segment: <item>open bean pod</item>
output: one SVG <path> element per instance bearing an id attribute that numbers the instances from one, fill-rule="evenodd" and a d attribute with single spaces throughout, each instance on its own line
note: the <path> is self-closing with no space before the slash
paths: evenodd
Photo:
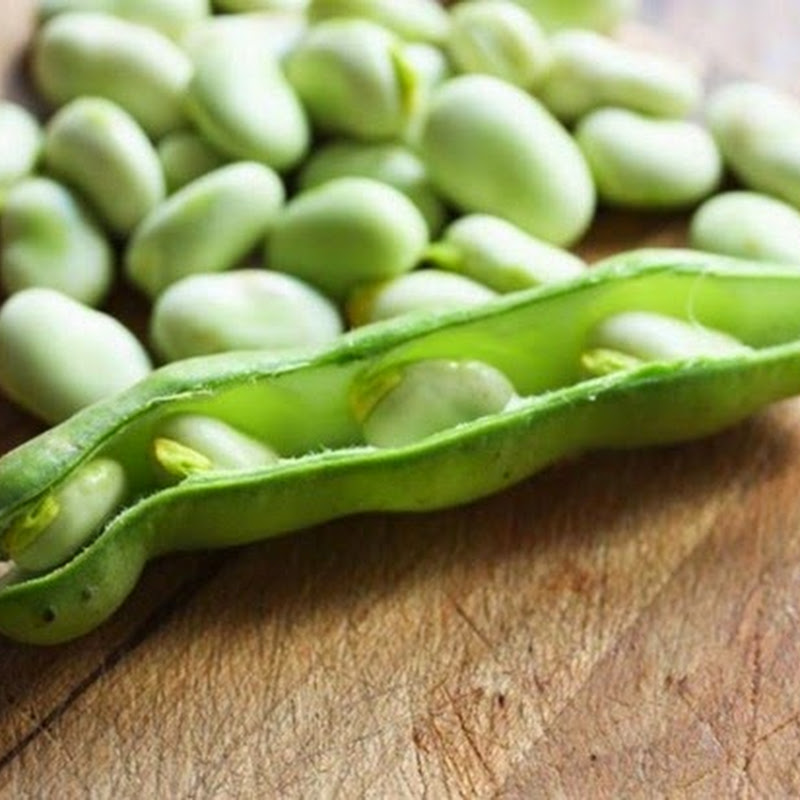
<path id="1" fill-rule="evenodd" d="M 263 539 L 344 515 L 367 511 L 420 511 L 465 502 L 508 487 L 564 456 L 595 448 L 627 448 L 686 440 L 723 429 L 772 401 L 800 392 L 800 275 L 797 270 L 681 251 L 642 251 L 617 257 L 575 279 L 507 296 L 480 307 L 434 317 L 415 317 L 369 326 L 310 356 L 274 362 L 261 353 L 240 353 L 187 361 L 162 369 L 113 401 L 96 405 L 0 459 L 0 542 L 16 564 L 0 590 L 0 632 L 36 643 L 55 643 L 86 633 L 109 616 L 131 591 L 148 559 L 173 551 L 232 546 Z M 122 485 L 125 495 L 110 515 L 100 502 L 75 521 L 85 542 L 65 563 L 39 548 L 34 563 L 51 565 L 39 573 L 24 571 L 25 554 L 53 529 L 74 480 L 87 480 L 84 467 L 99 460 L 122 468 L 98 470 L 104 497 L 117 499 Z M 75 550 L 76 530 L 59 530 L 58 547 Z M 652 326 L 676 344 L 652 350 Z M 228 441 L 237 454 L 234 468 L 223 463 Z M 420 412 L 426 402 L 435 402 L 435 421 Z"/>

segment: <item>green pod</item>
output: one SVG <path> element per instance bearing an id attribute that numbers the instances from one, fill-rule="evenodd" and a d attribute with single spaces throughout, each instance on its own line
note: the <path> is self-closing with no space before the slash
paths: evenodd
<path id="1" fill-rule="evenodd" d="M 609 106 L 625 108 L 645 114 L 665 118 L 680 118 L 685 116 L 699 103 L 703 90 L 701 81 L 696 72 L 681 62 L 642 50 L 636 50 L 607 37 L 586 30 L 569 30 L 556 34 L 551 40 L 551 62 L 545 78 L 537 89 L 537 96 L 556 116 L 567 121 L 574 121 L 595 109 Z"/>
<path id="2" fill-rule="evenodd" d="M 469 0 L 456 5 L 451 12 L 452 22 L 446 45 L 449 55 L 460 72 L 489 74 L 526 89 L 531 89 L 539 82 L 550 62 L 550 47 L 542 28 L 533 16 L 511 0 Z"/>
<path id="3" fill-rule="evenodd" d="M 620 109 L 602 109 L 587 116 L 580 124 L 576 132 L 576 139 L 590 165 L 601 200 L 610 205 L 647 209 L 677 209 L 690 207 L 701 201 L 718 187 L 722 177 L 722 161 L 714 140 L 705 128 L 688 121 L 658 120 Z"/>
<path id="4" fill-rule="evenodd" d="M 237 270 L 222 274 L 193 275 L 173 284 L 157 299 L 151 319 L 151 339 L 157 352 L 168 361 L 221 352 L 262 349 L 277 353 L 303 348 L 315 348 L 330 344 L 342 333 L 343 327 L 339 313 L 330 301 L 311 287 L 290 275 L 253 269 Z"/>
<path id="5" fill-rule="evenodd" d="M 230 14 L 224 14 L 211 16 L 191 27 L 182 38 L 181 45 L 192 59 L 203 53 L 205 49 L 221 39 L 234 40 L 249 48 L 254 41 L 265 55 L 270 54 L 277 60 L 283 59 L 296 45 L 305 33 L 308 26 L 303 14 L 277 10 L 273 11 L 267 10 Z"/>
<path id="6" fill-rule="evenodd" d="M 314 26 L 289 57 L 286 63 L 287 77 L 303 102 L 315 126 L 325 132 L 342 134 L 364 139 L 386 139 L 399 137 L 409 124 L 417 108 L 419 99 L 419 79 L 404 53 L 402 45 L 393 34 L 373 22 L 357 19 L 334 19 Z"/>
<path id="7" fill-rule="evenodd" d="M 771 197 L 752 192 L 736 191 L 722 194 L 707 200 L 695 213 L 690 226 L 690 243 L 697 249 L 750 260 L 800 264 L 800 213 L 793 207 Z"/>
<path id="8" fill-rule="evenodd" d="M 26 109 L 12 102 L 0 101 L 0 213 L 2 212 L 6 194 L 15 183 L 30 174 L 34 169 L 39 159 L 43 141 L 43 133 L 37 120 Z"/>
<path id="9" fill-rule="evenodd" d="M 413 202 L 425 219 L 430 233 L 435 235 L 442 227 L 447 213 L 443 204 L 430 185 L 425 167 L 417 155 L 404 145 L 389 143 L 365 143 L 342 141 L 331 143 L 318 148 L 304 166 L 299 176 L 299 187 L 304 191 L 340 177 L 358 177 L 369 178 L 389 185 L 402 192 Z"/>
<path id="10" fill-rule="evenodd" d="M 441 268 L 464 275 L 500 293 L 506 293 L 529 288 L 542 284 L 568 280 L 580 276 L 586 268 L 585 262 L 568 251 L 557 248 L 537 239 L 509 222 L 491 215 L 473 214 L 454 221 L 446 230 L 441 240 L 433 244 L 426 253 L 425 259 Z"/>
<path id="11" fill-rule="evenodd" d="M 47 178 L 29 178 L 16 185 L 9 193 L 0 223 L 0 274 L 4 290 L 9 294 L 33 287 L 54 289 L 86 305 L 99 305 L 105 298 L 112 284 L 114 259 L 111 247 L 101 229 L 78 199 L 63 186 Z"/>
<path id="12" fill-rule="evenodd" d="M 104 12 L 152 28 L 173 39 L 179 38 L 188 27 L 209 15 L 210 9 L 208 0 L 39 0 L 38 7 L 40 17 L 46 19 L 57 14 L 68 12 Z"/>
<path id="13" fill-rule="evenodd" d="M 84 407 L 122 391 L 146 376 L 152 370 L 149 357 L 134 336 L 112 316 L 91 309 L 54 290 L 32 287 L 12 295 L 0 309 L 0 388 L 22 407 L 49 423 L 56 423 L 68 418 Z"/>
<path id="14" fill-rule="evenodd" d="M 80 98 L 67 104 L 51 119 L 47 127 L 44 152 L 46 166 L 51 173 L 80 192 L 89 202 L 102 221 L 116 234 L 129 234 L 143 218 L 167 196 L 164 175 L 155 149 L 135 119 L 117 105 L 101 98 Z"/>
<path id="15" fill-rule="evenodd" d="M 12 529 L 70 481 L 83 464 L 113 455 L 128 475 L 130 498 L 77 554 L 58 568 L 34 577 L 21 575 L 0 587 L 0 632 L 21 640 L 48 645 L 84 634 L 108 618 L 130 593 L 148 559 L 174 551 L 246 544 L 341 516 L 372 511 L 422 511 L 467 502 L 508 487 L 560 459 L 598 448 L 626 448 L 679 442 L 721 431 L 771 402 L 800 392 L 800 272 L 776 265 L 755 264 L 690 252 L 663 250 L 624 254 L 587 271 L 583 278 L 501 298 L 487 305 L 437 316 L 408 317 L 355 331 L 317 355 L 278 360 L 257 351 L 194 359 L 165 367 L 121 396 L 86 410 L 0 459 L 0 532 Z M 431 362 L 480 363 L 506 376 L 517 396 L 502 409 L 399 446 L 367 446 L 363 426 L 371 408 L 415 366 Z M 661 314 L 728 334 L 747 346 L 736 352 L 645 363 L 587 380 L 582 363 L 593 333 L 603 321 L 633 310 Z M 281 459 L 266 467 L 242 471 L 203 471 L 165 489 L 152 461 L 153 445 L 165 421 L 182 413 L 212 417 L 274 449 Z"/>
<path id="16" fill-rule="evenodd" d="M 800 209 L 800 102 L 795 97 L 768 86 L 755 83 L 742 82 L 730 84 L 719 89 L 709 99 L 706 112 L 709 125 L 727 164 L 739 180 L 748 188 L 773 195 Z"/>
<path id="17" fill-rule="evenodd" d="M 310 0 L 308 13 L 310 20 L 315 23 L 325 20 L 337 18 L 360 18 L 370 20 L 392 31 L 402 38 L 411 41 L 419 41 L 440 44 L 446 39 L 449 28 L 449 19 L 447 13 L 436 0 L 353 0 Z"/>
<path id="18" fill-rule="evenodd" d="M 484 304 L 497 296 L 495 292 L 483 285 L 463 276 L 434 269 L 425 269 L 411 272 L 389 280 L 360 285 L 351 293 L 347 304 L 348 318 L 354 327 L 389 319 L 411 313 L 445 313 L 452 310 Z"/>
<path id="19" fill-rule="evenodd" d="M 143 220 L 129 242 L 125 256 L 126 274 L 138 288 L 153 298 L 177 280 L 192 274 L 223 271 L 232 268 L 264 239 L 284 201 L 284 189 L 278 175 L 267 166 L 249 162 L 239 162 L 218 169 L 187 185 L 170 197 Z"/>
<path id="20" fill-rule="evenodd" d="M 267 263 L 273 269 L 294 275 L 315 286 L 335 300 L 344 300 L 354 286 L 367 281 L 386 279 L 410 271 L 418 262 L 428 242 L 427 226 L 421 214 L 406 196 L 390 186 L 365 178 L 339 178 L 300 194 L 291 200 L 276 221 L 267 244 Z"/>
<path id="21" fill-rule="evenodd" d="M 163 138 L 158 144 L 157 151 L 164 175 L 168 193 L 172 193 L 199 178 L 225 165 L 226 159 L 200 135 L 192 131 L 176 131 Z"/>
<path id="22" fill-rule="evenodd" d="M 606 32 L 611 30 L 624 20 L 634 16 L 640 4 L 640 0 L 513 0 L 525 8 L 551 30 L 563 28 L 586 28 Z"/>
<path id="23" fill-rule="evenodd" d="M 581 237 L 590 224 L 595 208 L 595 193 L 590 173 L 583 156 L 565 129 L 534 99 L 519 89 L 490 76 L 471 75 L 458 77 L 444 84 L 434 96 L 420 135 L 419 149 L 435 188 L 464 212 L 483 212 L 504 218 L 531 234 L 552 244 L 569 245 Z"/>
<path id="24" fill-rule="evenodd" d="M 304 110 L 274 57 L 255 43 L 231 37 L 219 37 L 194 56 L 195 71 L 186 95 L 186 112 L 200 132 L 219 150 L 234 159 L 257 161 L 282 171 L 292 168 L 304 157 L 310 142 L 310 131 Z"/>
<path id="25" fill-rule="evenodd" d="M 40 29 L 34 41 L 33 72 L 36 86 L 48 102 L 57 107 L 85 95 L 101 97 L 116 103 L 133 116 L 150 136 L 157 138 L 184 125 L 182 100 L 193 70 L 189 59 L 176 44 L 152 29 L 105 14 L 77 13 L 57 15 Z"/>

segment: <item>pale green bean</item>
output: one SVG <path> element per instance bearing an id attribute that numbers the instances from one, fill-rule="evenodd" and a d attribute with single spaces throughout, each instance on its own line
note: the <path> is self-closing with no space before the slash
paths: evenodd
<path id="1" fill-rule="evenodd" d="M 0 100 L 0 212 L 2 211 L 5 195 L 14 184 L 25 177 L 33 171 L 39 159 L 43 141 L 43 134 L 40 126 L 35 117 L 23 107 L 11 102 Z"/>
<path id="2" fill-rule="evenodd" d="M 164 174 L 167 189 L 170 194 L 208 173 L 223 166 L 226 162 L 225 158 L 200 135 L 192 131 L 177 131 L 166 136 L 159 142 L 157 150 Z"/>

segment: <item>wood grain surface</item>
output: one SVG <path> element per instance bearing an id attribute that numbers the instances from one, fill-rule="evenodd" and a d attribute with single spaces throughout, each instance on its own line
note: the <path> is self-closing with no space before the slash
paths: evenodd
<path id="1" fill-rule="evenodd" d="M 171 557 L 151 565 L 129 603 L 99 631 L 70 645 L 45 650 L 0 642 L 0 796 L 41 798 L 609 797 L 799 797 L 800 780 L 800 403 L 790 400 L 722 435 L 688 445 L 637 452 L 594 454 L 557 466 L 503 494 L 463 508 L 426 515 L 370 515 L 339 521 L 264 544 L 222 553 Z M 642 17 L 659 41 L 671 31 L 691 56 L 706 61 L 710 81 L 737 75 L 762 76 L 800 93 L 800 5 L 793 0 L 665 0 L 647 3 Z M 682 218 L 604 214 L 582 250 L 591 257 L 643 243 L 678 244 L 684 240 Z M 18 49 L 27 36 L 30 2 L 0 0 L 0 63 L 7 95 L 25 96 Z M 34 421 L 0 400 L 0 453 L 40 430 Z M 145 308 L 123 288 L 112 300 L 111 308 L 142 331 Z"/>

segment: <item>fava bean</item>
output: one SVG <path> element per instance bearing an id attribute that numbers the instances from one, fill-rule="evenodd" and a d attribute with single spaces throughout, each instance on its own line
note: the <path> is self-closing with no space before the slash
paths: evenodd
<path id="1" fill-rule="evenodd" d="M 45 178 L 29 178 L 16 185 L 8 195 L 3 214 L 0 218 L 0 271 L 4 290 L 9 294 L 33 287 L 42 287 L 57 290 L 84 304 L 97 305 L 106 297 L 113 278 L 113 252 L 101 229 L 81 203 L 64 186 Z"/>
<path id="2" fill-rule="evenodd" d="M 572 279 L 582 274 L 587 266 L 583 260 L 567 251 L 552 246 L 531 236 L 516 226 L 502 219 L 488 215 L 474 214 L 459 218 L 447 228 L 441 241 L 431 245 L 426 253 L 426 259 L 437 266 L 466 276 L 498 292 L 505 293 L 530 288 L 537 285 Z"/>
<path id="3" fill-rule="evenodd" d="M 213 0 L 215 8 L 224 11 L 242 13 L 261 11 L 280 11 L 301 12 L 305 11 L 309 4 L 309 0 Z"/>
<path id="4" fill-rule="evenodd" d="M 800 101 L 788 94 L 761 84 L 743 82 L 730 84 L 719 89 L 709 99 L 707 113 L 709 125 L 727 164 L 734 173 L 748 188 L 773 195 L 800 208 Z"/>
<path id="5" fill-rule="evenodd" d="M 634 15 L 640 5 L 639 0 L 513 0 L 529 11 L 549 29 L 555 29 L 569 27 L 593 29 L 603 31 L 609 31 L 622 21 Z"/>
<path id="6" fill-rule="evenodd" d="M 708 200 L 697 211 L 692 220 L 690 231 L 690 240 L 693 247 L 710 252 L 753 260 L 800 264 L 800 213 L 793 207 L 771 197 L 751 192 L 737 191 L 719 195 Z"/>
<path id="7" fill-rule="evenodd" d="M 368 19 L 394 32 L 405 40 L 439 43 L 443 42 L 447 35 L 449 27 L 448 15 L 436 0 L 361 0 L 311 0 L 309 7 L 309 16 L 312 22 L 342 17 Z"/>
<path id="8" fill-rule="evenodd" d="M 576 132 L 576 139 L 592 170 L 601 200 L 609 204 L 634 208 L 674 209 L 690 207 L 712 193 L 719 184 L 722 176 L 722 160 L 711 135 L 701 126 L 687 121 L 657 120 L 619 109 L 602 109 L 587 116 L 580 124 Z"/>
<path id="9" fill-rule="evenodd" d="M 218 15 L 211 16 L 190 28 L 182 39 L 181 43 L 186 52 L 193 58 L 203 53 L 205 49 L 221 38 L 242 42 L 249 48 L 254 40 L 264 55 L 271 55 L 277 60 L 281 60 L 293 49 L 303 36 L 307 28 L 307 21 L 301 13 L 268 11 Z"/>
<path id="10" fill-rule="evenodd" d="M 289 275 L 252 269 L 237 270 L 222 274 L 194 275 L 173 284 L 157 299 L 151 320 L 151 338 L 158 353 L 168 361 L 227 351 L 264 349 L 277 353 L 292 349 L 317 347 L 331 343 L 342 333 L 343 326 L 338 312 L 331 302 L 311 287 Z"/>
<path id="11" fill-rule="evenodd" d="M 103 524 L 120 506 L 125 498 L 127 487 L 126 476 L 121 465 L 110 458 L 99 458 L 84 465 L 60 488 L 49 495 L 4 532 L 0 545 L 5 554 L 26 571 L 40 572 L 51 569 L 66 561 L 99 532 Z"/>
<path id="12" fill-rule="evenodd" d="M 387 448 L 407 446 L 440 432 L 503 411 L 516 396 L 513 386 L 504 374 L 490 365 L 475 361 L 458 361 L 432 358 L 383 372 L 373 377 L 370 383 L 363 387 L 364 393 L 353 398 L 357 416 L 362 419 L 365 440 L 376 447 Z"/>
<path id="13" fill-rule="evenodd" d="M 191 25 L 209 15 L 210 11 L 208 0 L 39 0 L 38 7 L 40 16 L 47 18 L 56 14 L 67 12 L 101 12 L 114 15 L 145 26 L 151 27 L 172 38 L 178 38 Z"/>
<path id="14" fill-rule="evenodd" d="M 129 242 L 125 257 L 126 272 L 133 283 L 153 298 L 168 286 L 184 277 L 197 273 L 216 272 L 232 268 L 262 241 L 273 223 L 284 199 L 283 185 L 275 172 L 267 166 L 249 162 L 238 162 L 211 172 L 180 189 L 146 217 Z"/>
<path id="15" fill-rule="evenodd" d="M 531 234 L 552 244 L 569 245 L 582 236 L 594 215 L 595 192 L 588 167 L 581 153 L 567 132 L 537 101 L 519 89 L 490 76 L 470 75 L 449 80 L 435 94 L 420 136 L 419 149 L 434 187 L 462 211 L 487 213 L 504 218 Z"/>
<path id="16" fill-rule="evenodd" d="M 215 418 L 196 414 L 180 414 L 167 418 L 159 427 L 153 442 L 153 452 L 155 460 L 164 473 L 168 482 L 178 482 L 191 475 L 215 472 L 225 472 L 263 468 L 279 461 L 278 454 L 258 440 Z"/>
<path id="17" fill-rule="evenodd" d="M 142 219 L 164 199 L 166 190 L 163 172 L 155 149 L 134 118 L 117 105 L 101 98 L 80 98 L 67 104 L 49 122 L 46 134 L 44 155 L 48 170 L 83 194 L 104 223 L 114 232 L 120 234 L 129 234 Z"/>
<path id="18" fill-rule="evenodd" d="M 182 105 L 184 93 L 191 77 L 192 67 L 188 57 L 170 40 L 152 29 L 104 14 L 80 13 L 62 13 L 46 23 L 38 32 L 34 41 L 33 72 L 37 88 L 51 104 L 58 106 L 82 96 L 97 96 L 113 101 L 130 113 L 151 136 L 157 138 L 184 125 Z"/>
<path id="19" fill-rule="evenodd" d="M 401 42 L 392 34 L 375 23 L 358 19 L 335 19 L 315 25 L 288 58 L 286 65 L 288 78 L 299 95 L 315 125 L 325 132 L 344 134 L 365 139 L 386 139 L 401 135 L 413 117 L 419 102 L 419 78 L 404 53 Z"/>
<path id="20" fill-rule="evenodd" d="M 461 308 L 467 308 L 485 303 L 497 296 L 495 292 L 479 283 L 463 276 L 434 269 L 423 269 L 404 274 L 390 280 L 360 285 L 351 294 L 347 304 L 348 317 L 351 325 L 355 327 L 416 312 L 442 313 Z"/>
<path id="21" fill-rule="evenodd" d="M 418 262 L 428 242 L 427 227 L 421 214 L 407 197 L 392 187 L 367 178 L 339 178 L 300 194 L 290 201 L 276 222 L 268 241 L 268 264 L 273 269 L 295 275 L 320 289 L 335 300 L 343 300 L 354 286 L 362 282 L 389 278 L 411 270 Z"/>
<path id="22" fill-rule="evenodd" d="M 532 88 L 539 82 L 550 61 L 549 44 L 540 25 L 529 13 L 511 0 L 470 0 L 455 5 L 452 11 L 452 23 L 447 42 L 447 51 L 460 72 L 489 74 L 526 89 Z"/>
<path id="23" fill-rule="evenodd" d="M 261 162 L 279 170 L 289 170 L 304 157 L 310 143 L 310 133 L 305 113 L 296 95 L 285 79 L 277 60 L 253 41 L 240 40 L 233 37 L 219 37 L 194 57 L 195 73 L 189 85 L 186 100 L 186 112 L 196 126 L 215 147 L 232 158 Z"/>
<path id="24" fill-rule="evenodd" d="M 370 178 L 389 185 L 402 192 L 413 202 L 424 217 L 432 234 L 437 233 L 443 225 L 446 213 L 444 206 L 430 185 L 424 164 L 409 148 L 399 144 L 367 143 L 341 141 L 325 145 L 317 149 L 304 166 L 299 177 L 300 190 L 310 189 L 336 178 L 345 177 L 359 177 Z"/>
<path id="25" fill-rule="evenodd" d="M 157 150 L 164 174 L 168 192 L 172 193 L 200 177 L 221 167 L 226 163 L 226 159 L 201 136 L 191 131 L 177 131 L 166 136 L 159 142 Z"/>
<path id="26" fill-rule="evenodd" d="M 0 307 L 0 386 L 10 398 L 35 415 L 50 423 L 60 422 L 92 403 L 118 393 L 147 375 L 151 370 L 150 360 L 136 338 L 112 316 L 91 309 L 56 291 L 42 288 L 31 288 L 16 293 Z"/>
<path id="27" fill-rule="evenodd" d="M 549 69 L 536 93 L 552 112 L 564 120 L 573 121 L 598 108 L 611 106 L 630 109 L 644 114 L 668 118 L 682 118 L 697 105 L 702 94 L 702 84 L 697 74 L 683 63 L 644 51 L 638 51 L 604 36 L 589 31 L 571 30 L 556 34 L 551 41 L 552 58 Z"/>
<path id="28" fill-rule="evenodd" d="M 17 104 L 6 101 L 0 101 L 0 212 L 2 212 L 5 196 L 11 186 L 31 173 L 37 164 L 42 147 L 43 135 L 38 121 L 25 109 Z"/>

